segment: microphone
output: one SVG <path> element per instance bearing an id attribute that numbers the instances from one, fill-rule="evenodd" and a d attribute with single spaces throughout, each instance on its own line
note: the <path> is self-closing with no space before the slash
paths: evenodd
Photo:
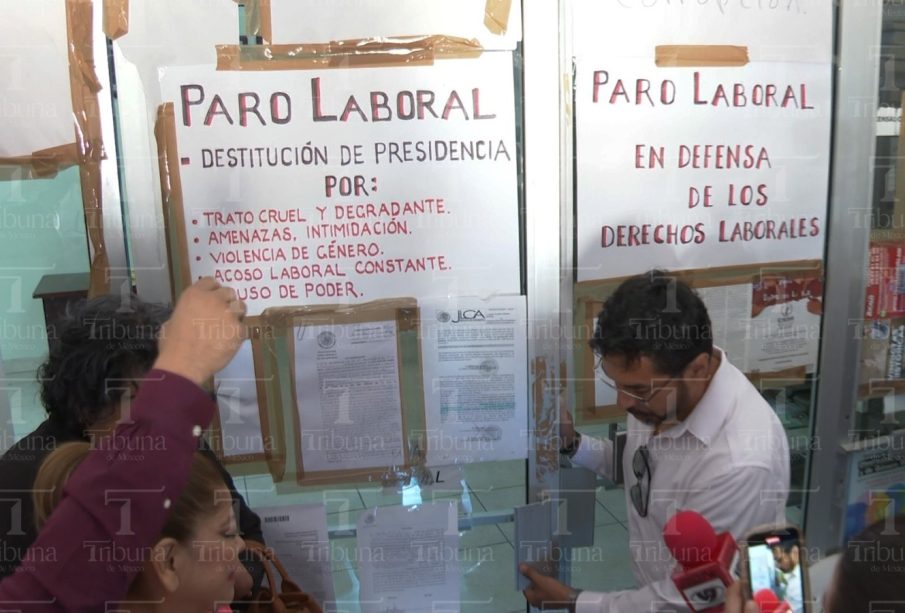
<path id="1" fill-rule="evenodd" d="M 792 610 L 790 605 L 784 601 L 781 601 L 777 595 L 769 588 L 764 588 L 753 594 L 753 599 L 758 606 L 758 610 L 762 613 L 790 613 Z"/>
<path id="2" fill-rule="evenodd" d="M 737 545 L 731 534 L 727 533 L 716 534 L 712 526 L 703 516 L 693 511 L 679 511 L 666 523 L 663 533 L 664 542 L 675 560 L 681 565 L 671 578 L 692 612 L 699 613 L 717 613 L 723 611 L 727 588 L 737 579 L 740 556 Z"/>

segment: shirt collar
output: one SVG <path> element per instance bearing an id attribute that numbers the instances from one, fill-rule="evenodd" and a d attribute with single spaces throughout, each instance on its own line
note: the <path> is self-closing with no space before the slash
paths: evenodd
<path id="1" fill-rule="evenodd" d="M 660 436 L 672 438 L 677 438 L 687 431 L 705 445 L 709 446 L 720 431 L 728 414 L 728 399 L 733 397 L 735 392 L 731 389 L 732 385 L 729 374 L 729 366 L 725 352 L 714 346 L 714 357 L 720 357 L 720 363 L 717 370 L 711 379 L 705 392 L 688 417 L 681 423 L 662 432 Z"/>

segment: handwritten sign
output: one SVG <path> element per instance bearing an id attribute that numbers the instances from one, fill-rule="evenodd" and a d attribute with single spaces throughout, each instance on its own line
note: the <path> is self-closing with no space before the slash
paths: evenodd
<path id="1" fill-rule="evenodd" d="M 686 3 L 623 0 L 611 3 L 578 3 L 576 76 L 578 280 L 583 281 L 638 273 L 654 267 L 685 269 L 822 258 L 825 235 L 831 106 L 831 5 L 813 2 L 744 2 L 733 0 Z"/>
<path id="2" fill-rule="evenodd" d="M 209 274 L 235 287 L 253 315 L 272 305 L 353 302 L 403 295 L 444 295 L 469 293 L 518 292 L 519 277 L 515 126 L 511 53 L 498 51 L 476 59 L 439 61 L 433 66 L 310 71 L 218 72 L 205 67 L 163 69 L 160 83 L 166 100 L 175 102 L 187 242 L 192 278 Z"/>

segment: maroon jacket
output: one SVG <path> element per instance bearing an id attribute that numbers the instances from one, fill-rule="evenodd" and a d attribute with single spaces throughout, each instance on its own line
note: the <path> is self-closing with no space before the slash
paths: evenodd
<path id="1" fill-rule="evenodd" d="M 92 450 L 68 481 L 61 501 L 30 548 L 16 573 L 0 582 L 0 611 L 106 611 L 124 599 L 130 584 L 162 531 L 170 506 L 180 495 L 187 483 L 193 456 L 198 447 L 197 437 L 210 421 L 216 406 L 201 388 L 187 379 L 164 371 L 152 370 L 146 377 L 131 407 L 131 422 L 118 425 L 111 448 Z"/>

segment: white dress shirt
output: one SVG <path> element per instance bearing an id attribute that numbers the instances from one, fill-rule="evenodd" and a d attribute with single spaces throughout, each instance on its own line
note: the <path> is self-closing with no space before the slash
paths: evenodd
<path id="1" fill-rule="evenodd" d="M 803 596 L 801 582 L 801 567 L 799 563 L 790 573 L 784 573 L 786 582 L 785 592 L 783 598 L 792 608 L 792 613 L 803 613 Z"/>
<path id="2" fill-rule="evenodd" d="M 729 532 L 737 539 L 758 525 L 784 522 L 790 479 L 788 439 L 775 412 L 742 373 L 728 361 L 724 353 L 715 348 L 722 360 L 702 397 L 686 420 L 654 436 L 654 428 L 628 415 L 626 444 L 623 457 L 630 550 L 637 589 L 604 593 L 583 591 L 577 600 L 576 613 L 634 613 L 690 610 L 670 578 L 677 566 L 661 536 L 666 521 L 680 510 L 693 510 L 704 516 L 718 533 Z M 613 447 L 610 441 L 583 436 L 572 461 L 613 480 Z M 632 504 L 628 491 L 637 481 L 632 468 L 632 459 L 638 447 L 647 444 L 650 453 L 651 469 L 650 497 L 647 517 L 641 517 Z"/>

